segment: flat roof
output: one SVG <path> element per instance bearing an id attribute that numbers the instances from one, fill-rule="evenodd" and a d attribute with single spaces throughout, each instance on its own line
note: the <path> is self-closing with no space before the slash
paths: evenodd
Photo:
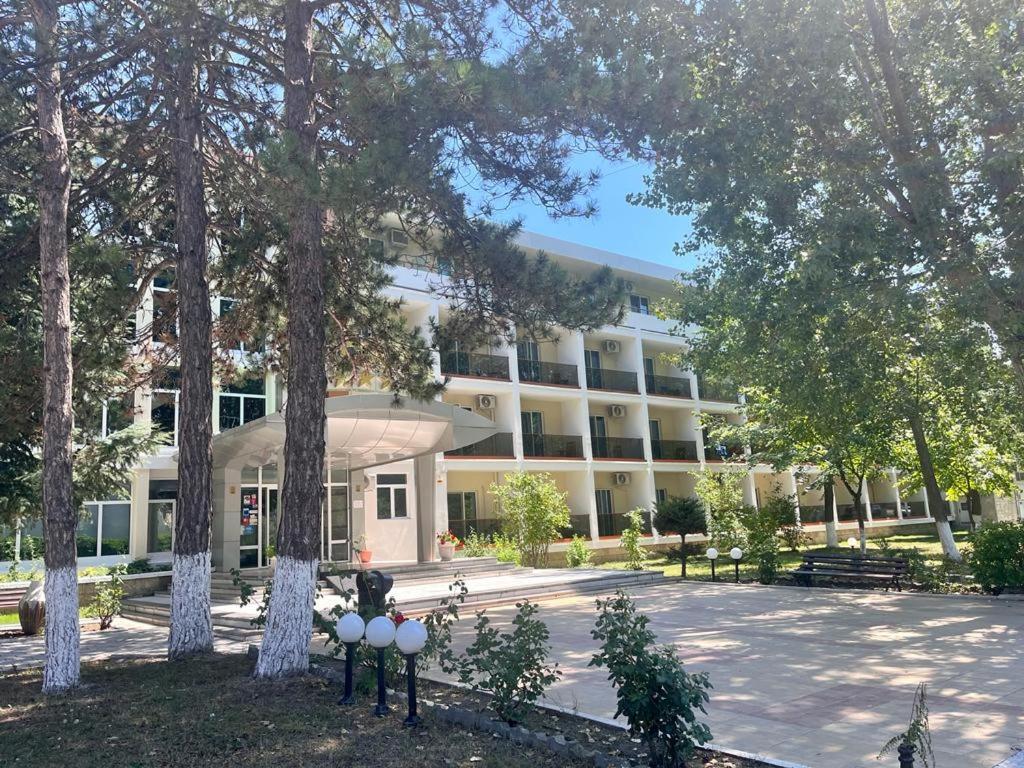
<path id="1" fill-rule="evenodd" d="M 674 282 L 679 276 L 680 270 L 661 264 L 541 234 L 523 230 L 516 239 L 517 243 L 524 247 L 543 251 L 573 259 L 600 265 L 606 265 L 616 270 L 628 272 L 638 275 Z"/>

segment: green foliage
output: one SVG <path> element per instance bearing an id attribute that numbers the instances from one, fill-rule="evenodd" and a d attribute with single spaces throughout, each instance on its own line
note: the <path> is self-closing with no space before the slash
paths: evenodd
<path id="1" fill-rule="evenodd" d="M 645 510 L 637 507 L 626 514 L 628 524 L 621 534 L 620 543 L 626 557 L 626 569 L 631 570 L 642 570 L 647 559 L 647 553 L 640 543 L 643 535 Z"/>
<path id="2" fill-rule="evenodd" d="M 781 540 L 778 531 L 778 510 L 766 504 L 760 508 L 746 507 L 740 515 L 740 520 L 746 534 L 747 546 L 744 555 L 757 563 L 759 581 L 764 584 L 771 584 L 775 582 L 779 568 Z"/>
<path id="3" fill-rule="evenodd" d="M 920 683 L 916 691 L 914 701 L 912 706 L 911 719 L 907 730 L 889 740 L 882 748 L 878 755 L 878 759 L 897 750 L 899 746 L 905 744 L 914 747 L 915 753 L 915 758 L 919 758 L 924 768 L 935 768 L 935 759 L 932 747 L 929 723 L 929 711 L 926 699 L 926 684 Z"/>
<path id="4" fill-rule="evenodd" d="M 94 598 L 87 609 L 86 615 L 100 619 L 100 630 L 108 629 L 111 625 L 115 616 L 120 615 L 124 594 L 123 577 L 127 570 L 123 564 L 112 568 L 110 574 L 111 578 L 110 582 L 98 585 Z"/>
<path id="5" fill-rule="evenodd" d="M 653 518 L 653 526 L 663 535 L 680 535 L 685 543 L 686 535 L 706 533 L 707 526 L 704 506 L 700 500 L 690 497 L 669 497 L 657 504 Z"/>
<path id="6" fill-rule="evenodd" d="M 574 534 L 565 551 L 566 566 L 570 568 L 589 568 L 592 564 L 592 553 L 590 549 L 588 539 L 582 535 Z"/>
<path id="7" fill-rule="evenodd" d="M 459 680 L 477 690 L 491 693 L 490 706 L 501 719 L 511 724 L 519 723 L 532 709 L 534 702 L 543 695 L 544 691 L 562 675 L 555 664 L 550 666 L 546 661 L 550 649 L 548 629 L 542 621 L 535 617 L 538 607 L 527 600 L 517 604 L 517 614 L 513 620 L 511 632 L 500 632 L 490 624 L 489 619 L 484 612 L 477 613 L 476 637 L 459 661 Z"/>
<path id="8" fill-rule="evenodd" d="M 629 597 L 619 590 L 614 597 L 597 601 L 598 618 L 591 636 L 602 645 L 588 666 L 608 668 L 609 678 L 618 695 L 615 717 L 626 717 L 630 735 L 642 739 L 654 768 L 683 768 L 696 747 L 711 740 L 711 733 L 708 727 L 697 719 L 699 712 L 706 714 L 705 705 L 709 700 L 707 691 L 711 686 L 706 673 L 688 674 L 671 647 L 656 648 L 656 635 L 648 628 L 649 618 L 639 613 Z"/>
<path id="9" fill-rule="evenodd" d="M 704 470 L 697 477 L 695 492 L 704 506 L 706 522 L 706 532 L 710 543 L 723 552 L 736 546 L 746 548 L 745 532 L 741 519 L 741 514 L 744 508 L 743 499 L 743 484 L 745 475 L 737 472 Z"/>
<path id="10" fill-rule="evenodd" d="M 522 553 L 517 541 L 501 533 L 496 533 L 492 538 L 493 554 L 498 561 L 512 563 L 518 566 L 522 564 Z"/>
<path id="11" fill-rule="evenodd" d="M 810 538 L 797 521 L 797 504 L 794 497 L 782 493 L 777 485 L 762 504 L 762 509 L 769 515 L 775 519 L 779 537 L 791 552 L 797 552 L 809 544 Z"/>
<path id="12" fill-rule="evenodd" d="M 482 535 L 474 530 L 469 533 L 463 541 L 463 547 L 460 554 L 464 557 L 484 557 L 491 556 L 494 549 L 494 547 L 489 537 Z"/>
<path id="13" fill-rule="evenodd" d="M 490 487 L 490 492 L 499 503 L 503 534 L 516 543 L 523 563 L 532 567 L 543 567 L 550 544 L 560 538 L 561 532 L 570 525 L 570 513 L 566 500 L 566 494 L 559 490 L 552 476 L 547 473 L 516 472 L 506 475 L 503 483 L 493 483 Z"/>
<path id="14" fill-rule="evenodd" d="M 970 537 L 970 546 L 969 565 L 977 582 L 984 590 L 997 593 L 1008 587 L 1015 588 L 1024 587 L 1024 523 L 1003 522 L 984 524 Z"/>

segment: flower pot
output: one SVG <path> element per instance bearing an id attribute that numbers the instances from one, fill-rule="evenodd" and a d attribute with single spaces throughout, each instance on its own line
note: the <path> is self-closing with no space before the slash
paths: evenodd
<path id="1" fill-rule="evenodd" d="M 359 550 L 358 553 L 360 562 L 363 564 L 369 564 L 372 559 L 372 551 L 366 550 Z"/>
<path id="2" fill-rule="evenodd" d="M 269 566 L 271 575 L 274 575 L 276 572 L 277 558 L 276 554 L 269 559 Z"/>
<path id="3" fill-rule="evenodd" d="M 18 606 L 19 621 L 24 635 L 36 635 L 43 628 L 45 616 L 45 595 L 42 581 L 35 580 L 30 583 L 28 588 L 19 601 Z"/>
<path id="4" fill-rule="evenodd" d="M 455 552 L 455 543 L 439 543 L 438 547 L 440 558 L 443 562 L 447 562 L 453 560 Z"/>

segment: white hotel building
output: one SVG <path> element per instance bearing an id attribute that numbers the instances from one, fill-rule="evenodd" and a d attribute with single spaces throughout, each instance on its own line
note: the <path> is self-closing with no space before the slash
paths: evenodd
<path id="1" fill-rule="evenodd" d="M 589 333 L 561 332 L 557 343 L 505 345 L 492 349 L 454 349 L 436 358 L 436 376 L 450 378 L 440 404 L 407 403 L 406 409 L 392 409 L 389 394 L 336 390 L 327 392 L 329 467 L 324 515 L 323 560 L 349 561 L 354 543 L 371 552 L 374 562 L 411 562 L 435 559 L 434 534 L 449 528 L 458 535 L 497 530 L 498 511 L 487 489 L 510 471 L 547 471 L 566 493 L 572 516 L 571 531 L 587 537 L 594 548 L 617 548 L 626 512 L 637 507 L 648 509 L 661 497 L 692 494 L 698 470 L 742 471 L 746 466 L 729 463 L 727 447 L 705 445 L 700 426 L 703 413 L 738 420 L 736 395 L 705 386 L 698 374 L 675 367 L 670 360 L 683 342 L 651 309 L 673 291 L 675 271 L 665 266 L 525 232 L 518 242 L 530 254 L 541 250 L 571 272 L 585 273 L 607 265 L 630 284 L 629 305 L 623 323 Z M 269 375 L 244 387 L 215 387 L 213 556 L 216 569 L 265 566 L 266 547 L 275 541 L 279 504 L 279 467 L 283 443 L 282 388 L 277 376 Z M 129 498 L 92 502 L 78 532 L 80 565 L 105 564 L 139 558 L 169 559 L 176 484 L 176 447 L 171 443 L 143 460 L 134 475 Z M 757 505 L 777 487 L 799 499 L 801 521 L 814 528 L 827 519 L 854 526 L 854 513 L 845 490 L 837 486 L 835 508 L 825 510 L 821 491 L 807 488 L 798 472 L 777 473 L 760 466 L 745 477 L 746 502 Z M 390 294 L 401 298 L 407 320 L 427 332 L 431 319 L 444 323 L 447 309 L 428 289 L 437 278 L 411 253 L 399 230 L 383 231 L 384 247 L 401 251 L 403 265 L 395 268 Z M 864 495 L 871 527 L 920 523 L 930 516 L 923 492 L 901 498 L 893 475 L 870 483 Z M 173 374 L 135 394 L 134 420 L 151 421 L 175 435 L 178 394 Z M 148 334 L 174 286 L 157 279 L 138 312 L 137 327 Z M 104 417 L 104 430 L 119 427 L 113 411 Z M 228 309 L 230 300 L 214 299 L 214 312 Z M 452 451 L 423 454 L 426 448 L 459 446 Z M 651 532 L 651 544 L 673 540 Z"/>

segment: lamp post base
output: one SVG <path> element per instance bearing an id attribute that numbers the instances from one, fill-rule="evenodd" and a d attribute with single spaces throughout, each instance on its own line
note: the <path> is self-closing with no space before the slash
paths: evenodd
<path id="1" fill-rule="evenodd" d="M 385 717 L 390 711 L 390 707 L 385 704 L 378 704 L 374 709 L 373 716 L 380 717 Z"/>
<path id="2" fill-rule="evenodd" d="M 338 705 L 354 705 L 356 700 L 353 689 L 353 678 L 354 656 L 356 647 L 356 643 L 346 643 L 345 678 L 345 682 L 344 695 L 338 700 Z"/>
<path id="3" fill-rule="evenodd" d="M 411 728 L 416 727 L 420 725 L 422 721 L 420 717 L 415 715 L 411 715 L 404 719 L 402 724 L 403 728 Z"/>

